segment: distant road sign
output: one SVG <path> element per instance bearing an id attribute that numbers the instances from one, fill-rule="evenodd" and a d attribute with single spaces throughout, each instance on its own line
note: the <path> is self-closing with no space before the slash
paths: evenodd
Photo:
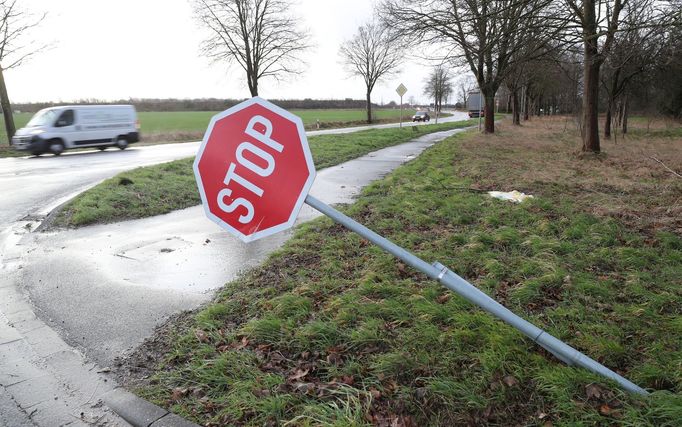
<path id="1" fill-rule="evenodd" d="M 301 119 L 290 113 L 259 97 L 254 97 L 214 116 L 209 125 L 194 163 L 194 171 L 206 215 L 213 221 L 243 241 L 248 242 L 282 231 L 292 226 L 315 178 L 315 169 Z"/>
<path id="2" fill-rule="evenodd" d="M 403 97 L 406 92 L 407 92 L 407 88 L 402 83 L 397 87 L 396 92 L 400 95 L 398 96 Z"/>

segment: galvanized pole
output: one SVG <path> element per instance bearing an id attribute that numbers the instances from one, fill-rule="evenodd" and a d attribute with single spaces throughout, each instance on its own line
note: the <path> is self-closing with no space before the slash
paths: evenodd
<path id="1" fill-rule="evenodd" d="M 483 105 L 483 101 L 482 92 L 479 91 L 479 117 L 478 130 L 481 131 L 481 123 L 482 121 L 481 116 Z"/>
<path id="2" fill-rule="evenodd" d="M 615 381 L 626 390 L 635 394 L 648 395 L 647 391 L 580 352 L 527 321 L 516 315 L 483 292 L 438 262 L 430 264 L 350 218 L 312 196 L 308 195 L 305 200 L 307 204 L 349 229 L 357 233 L 414 268 L 422 272 L 472 303 L 477 305 L 520 331 L 568 365 L 576 365 Z"/>
<path id="3" fill-rule="evenodd" d="M 400 98 L 400 126 L 398 127 L 402 128 L 403 114 L 403 95 L 401 95 Z"/>

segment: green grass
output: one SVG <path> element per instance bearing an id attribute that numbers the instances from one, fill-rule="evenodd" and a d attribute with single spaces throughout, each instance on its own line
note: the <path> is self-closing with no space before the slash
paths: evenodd
<path id="1" fill-rule="evenodd" d="M 107 180 L 73 199 L 62 209 L 55 220 L 54 225 L 61 226 L 81 226 L 95 223 L 108 222 L 152 216 L 199 204 L 200 200 L 192 170 L 193 159 L 184 159 L 168 163 L 140 168 L 125 172 Z M 322 135 L 310 137 L 309 142 L 317 170 L 328 167 L 363 155 L 372 151 L 405 142 L 423 134 L 449 129 L 459 128 L 475 124 L 476 120 L 422 126 L 390 129 L 377 129 L 337 135 Z"/>
<path id="2" fill-rule="evenodd" d="M 138 112 L 142 134 L 149 133 L 183 131 L 181 132 L 205 131 L 211 118 L 216 112 Z M 366 119 L 366 114 L 364 110 L 356 109 L 322 109 L 318 110 L 291 110 L 292 113 L 300 117 L 303 121 L 305 126 L 312 126 L 319 120 L 324 123 L 360 122 Z M 375 111 L 375 117 L 380 120 L 387 119 L 397 119 L 400 115 L 400 110 L 388 109 L 380 109 Z M 406 119 L 414 114 L 414 110 L 404 110 L 403 114 Z"/>
<path id="3" fill-rule="evenodd" d="M 265 264 L 224 287 L 214 302 L 176 331 L 152 379 L 137 393 L 198 423 L 216 425 L 441 425 L 582 425 L 677 426 L 682 418 L 682 238 L 667 231 L 645 236 L 614 219 L 590 215 L 568 194 L 536 198 L 518 205 L 494 200 L 481 193 L 467 191 L 476 180 L 466 174 L 487 150 L 482 144 L 474 154 L 459 149 L 465 136 L 456 136 L 435 146 L 384 179 L 369 186 L 356 203 L 343 211 L 428 261 L 440 261 L 529 320 L 644 387 L 658 391 L 645 398 L 628 395 L 611 382 L 582 369 L 565 366 L 523 336 L 352 233 L 324 218 L 302 225 L 291 240 Z"/>

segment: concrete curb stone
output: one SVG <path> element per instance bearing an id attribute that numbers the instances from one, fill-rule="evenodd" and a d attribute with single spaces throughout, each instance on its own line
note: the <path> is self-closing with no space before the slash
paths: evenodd
<path id="1" fill-rule="evenodd" d="M 126 421 L 134 427 L 201 427 L 198 425 L 188 421 L 123 389 L 117 388 L 106 394 L 102 399 L 107 406 Z"/>

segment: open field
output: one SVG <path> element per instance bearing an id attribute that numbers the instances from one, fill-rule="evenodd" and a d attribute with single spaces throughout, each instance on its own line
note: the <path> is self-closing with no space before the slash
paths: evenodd
<path id="1" fill-rule="evenodd" d="M 205 131 L 210 118 L 218 112 L 142 112 L 138 113 L 143 133 L 169 132 L 176 131 Z M 318 119 L 323 123 L 335 123 L 356 122 L 365 120 L 366 114 L 364 110 L 351 110 L 331 109 L 329 110 L 291 110 L 292 113 L 300 117 L 303 121 L 305 126 L 313 126 Z M 400 110 L 386 109 L 380 109 L 375 111 L 377 119 L 398 119 L 400 115 Z M 414 110 L 403 110 L 404 118 L 410 117 L 414 114 Z"/>
<path id="2" fill-rule="evenodd" d="M 26 125 L 34 113 L 14 113 L 14 119 L 16 128 L 18 129 Z M 0 131 L 2 138 L 2 142 L 5 143 L 6 141 L 6 137 L 4 125 L 4 119 L 0 114 L 0 127 L 1 125 Z"/>
<path id="3" fill-rule="evenodd" d="M 564 120 L 536 119 L 519 129 L 503 123 L 495 135 L 466 134 L 450 138 L 366 189 L 359 200 L 344 212 L 430 261 L 441 261 L 512 310 L 654 393 L 646 398 L 626 394 L 609 381 L 580 369 L 568 367 L 515 331 L 324 217 L 300 227 L 294 238 L 264 264 L 224 288 L 211 306 L 168 325 L 128 361 L 128 385 L 141 395 L 203 425 L 380 425 L 384 426 L 461 425 L 592 425 L 677 426 L 682 416 L 682 182 L 672 171 L 682 172 L 682 136 L 631 138 L 624 142 L 604 142 L 602 156 L 579 156 L 579 137 Z M 484 190 L 521 190 L 536 197 L 519 205 L 489 198 Z M 668 169 L 650 157 L 663 161 Z"/>
<path id="4" fill-rule="evenodd" d="M 143 140 L 157 141 L 176 140 L 189 140 L 184 136 L 188 136 L 192 139 L 200 139 L 207 127 L 210 118 L 218 112 L 204 111 L 184 111 L 180 112 L 138 112 Z M 309 110 L 292 110 L 291 112 L 301 118 L 307 128 L 314 128 L 317 120 L 321 121 L 321 128 L 341 127 L 364 122 L 366 115 L 365 111 L 360 109 L 347 110 L 341 109 L 313 109 Z M 400 116 L 400 109 L 378 109 L 374 111 L 377 121 L 398 121 Z M 33 113 L 20 113 L 15 115 L 15 124 L 17 129 L 24 126 L 32 118 Z M 6 145 L 6 137 L 4 133 L 4 122 L 0 116 L 1 135 L 0 144 Z M 403 110 L 404 120 L 408 120 L 414 114 L 415 110 Z"/>
<path id="5" fill-rule="evenodd" d="M 81 194 L 66 205 L 59 213 L 54 222 L 54 226 L 68 226 L 75 227 L 96 223 L 109 222 L 157 215 L 199 204 L 200 200 L 192 169 L 193 157 L 164 164 L 135 169 L 118 175 Z M 436 124 L 411 128 L 376 129 L 336 135 L 321 135 L 309 137 L 309 142 L 316 168 L 321 169 L 358 157 L 375 150 L 405 142 L 424 134 L 449 129 L 461 128 L 475 124 L 476 120 Z"/>

